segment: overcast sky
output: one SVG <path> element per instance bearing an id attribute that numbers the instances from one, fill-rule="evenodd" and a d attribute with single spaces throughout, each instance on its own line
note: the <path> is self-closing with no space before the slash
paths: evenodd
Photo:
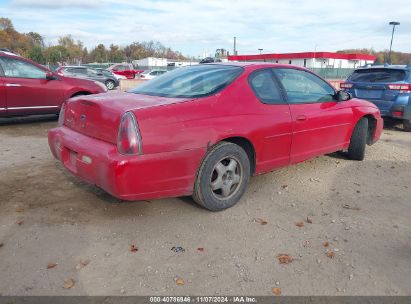
<path id="1" fill-rule="evenodd" d="M 0 17 L 6 17 L 12 20 L 16 29 L 21 32 L 35 31 L 43 35 L 47 43 L 55 43 L 60 35 L 72 34 L 74 38 L 83 41 L 87 47 L 94 47 L 97 43 L 126 45 L 134 41 L 156 40 L 187 55 L 198 56 L 207 50 L 214 54 L 215 48 L 225 48 L 232 52 L 233 44 L 233 37 L 237 35 L 237 47 L 239 54 L 256 54 L 258 48 L 263 48 L 263 53 L 278 52 L 331 51 L 349 48 L 372 48 L 380 50 L 389 48 L 391 29 L 387 22 L 395 20 L 401 22 L 395 33 L 393 49 L 398 51 L 411 52 L 411 5 L 409 0 L 347 0 L 343 1 L 325 0 L 281 0 L 240 0 L 236 1 L 216 0 L 194 0 L 190 1 L 170 0 L 43 0 L 0 0 Z"/>

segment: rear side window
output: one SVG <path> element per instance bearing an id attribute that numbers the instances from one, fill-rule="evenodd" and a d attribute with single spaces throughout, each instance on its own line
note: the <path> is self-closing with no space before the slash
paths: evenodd
<path id="1" fill-rule="evenodd" d="M 391 82 L 404 81 L 406 77 L 406 73 L 404 70 L 390 69 L 383 69 L 385 68 L 378 69 L 365 69 L 357 70 L 350 76 L 348 80 L 354 82 L 365 82 L 382 83 Z"/>
<path id="2" fill-rule="evenodd" d="M 283 104 L 284 102 L 282 96 L 271 71 L 271 69 L 265 69 L 263 70 L 259 70 L 252 73 L 249 78 L 249 83 L 256 95 L 263 103 L 270 104 Z"/>

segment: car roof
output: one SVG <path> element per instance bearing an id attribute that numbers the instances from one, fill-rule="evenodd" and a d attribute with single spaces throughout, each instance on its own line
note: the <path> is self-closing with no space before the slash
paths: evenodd
<path id="1" fill-rule="evenodd" d="M 65 66 L 61 66 L 58 68 L 88 68 L 90 67 L 82 66 L 75 66 L 67 65 Z"/>
<path id="2" fill-rule="evenodd" d="M 411 70 L 411 65 L 391 65 L 385 64 L 383 65 L 368 65 L 357 68 L 356 70 L 374 69 L 394 69 Z"/>
<path id="3" fill-rule="evenodd" d="M 17 57 L 21 58 L 21 56 L 10 51 L 5 49 L 0 49 L 0 54 L 3 54 L 8 56 Z"/>
<path id="4" fill-rule="evenodd" d="M 250 67 L 255 68 L 265 68 L 269 67 L 282 68 L 294 68 L 307 71 L 310 72 L 310 70 L 304 67 L 294 65 L 290 64 L 283 64 L 271 62 L 264 62 L 254 61 L 241 62 L 232 61 L 228 62 L 219 62 L 211 63 L 199 64 L 202 65 L 219 65 L 232 66 L 236 66 L 246 68 Z"/>

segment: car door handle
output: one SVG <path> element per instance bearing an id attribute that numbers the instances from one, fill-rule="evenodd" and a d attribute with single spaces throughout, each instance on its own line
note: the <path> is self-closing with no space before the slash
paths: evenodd
<path id="1" fill-rule="evenodd" d="M 308 118 L 304 115 L 300 115 L 296 117 L 296 120 L 299 121 L 304 121 Z"/>
<path id="2" fill-rule="evenodd" d="M 6 83 L 5 86 L 8 87 L 21 87 L 21 84 L 11 83 Z"/>

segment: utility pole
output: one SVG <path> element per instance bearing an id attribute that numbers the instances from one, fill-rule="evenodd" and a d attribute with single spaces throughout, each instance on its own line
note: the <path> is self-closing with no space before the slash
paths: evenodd
<path id="1" fill-rule="evenodd" d="M 391 64 L 392 64 L 391 59 L 391 55 L 393 39 L 394 34 L 395 30 L 395 26 L 400 25 L 400 22 L 392 21 L 388 23 L 390 24 L 388 25 L 392 25 L 393 26 L 392 33 L 391 41 L 390 45 L 389 54 L 388 63 Z"/>
<path id="2" fill-rule="evenodd" d="M 235 57 L 237 55 L 236 42 L 236 37 L 234 37 L 234 38 L 233 53 Z"/>
<path id="3" fill-rule="evenodd" d="M 262 54 L 262 50 L 264 49 L 260 48 L 258 49 L 260 56 Z"/>

